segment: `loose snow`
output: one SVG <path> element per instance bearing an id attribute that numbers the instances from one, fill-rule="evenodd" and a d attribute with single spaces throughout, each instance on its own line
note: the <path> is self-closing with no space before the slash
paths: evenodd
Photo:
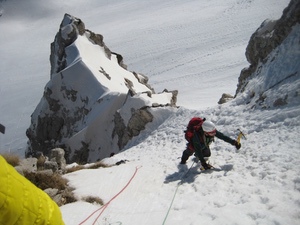
<path id="1" fill-rule="evenodd" d="M 254 0 L 150 1 L 106 1 L 92 0 L 87 2 L 75 1 L 70 2 L 52 1 L 45 4 L 40 1 L 22 1 L 13 0 L 2 2 L 0 25 L 2 32 L 0 39 L 1 54 L 0 69 L 0 82 L 1 104 L 0 123 L 6 125 L 6 134 L 0 136 L 0 152 L 9 151 L 22 155 L 26 146 L 25 130 L 29 127 L 30 117 L 42 94 L 44 86 L 49 79 L 49 46 L 53 39 L 64 13 L 67 12 L 82 19 L 91 30 L 103 34 L 105 42 L 110 49 L 123 55 L 129 70 L 134 70 L 149 76 L 149 83 L 158 91 L 179 89 L 178 105 L 183 107 L 162 111 L 158 108 L 153 110 L 156 119 L 136 138 L 129 143 L 124 151 L 102 161 L 113 166 L 106 168 L 83 170 L 65 175 L 78 198 L 82 199 L 87 196 L 101 197 L 106 205 L 102 206 L 81 201 L 62 206 L 61 211 L 66 225 L 83 224 L 128 224 L 132 225 L 141 224 L 181 224 L 260 224 L 295 225 L 300 223 L 300 163 L 299 150 L 300 116 L 299 101 L 295 100 L 289 107 L 281 107 L 264 110 L 252 107 L 253 102 L 245 106 L 245 100 L 249 97 L 247 92 L 233 101 L 219 106 L 216 103 L 223 92 L 234 94 L 239 73 L 248 64 L 244 55 L 247 43 L 251 35 L 266 18 L 278 19 L 290 1 Z M 242 139 L 242 148 L 237 150 L 229 144 L 217 139 L 212 145 L 212 155 L 210 162 L 220 171 L 200 172 L 199 165 L 191 157 L 186 165 L 178 165 L 185 143 L 183 131 L 192 116 L 203 116 L 213 121 L 219 130 L 235 139 L 240 128 L 246 135 L 247 140 Z M 256 89 L 262 80 L 252 80 L 253 91 L 266 91 Z M 276 76 L 273 84 L 280 82 L 280 76 Z M 277 98 L 275 93 L 269 93 L 273 101 Z M 285 49 L 279 49 L 277 55 L 283 54 Z M 286 69 L 286 65 L 281 65 L 280 69 Z M 289 62 L 299 59 L 289 58 Z M 124 163 L 115 165 L 123 159 Z"/>
<path id="2" fill-rule="evenodd" d="M 128 150 L 102 161 L 111 165 L 124 159 L 125 163 L 103 169 L 78 171 L 64 176 L 70 180 L 70 185 L 76 188 L 75 195 L 80 198 L 88 196 L 101 197 L 107 204 L 129 181 L 137 168 L 137 173 L 126 189 L 104 209 L 96 205 L 79 202 L 61 207 L 65 220 L 69 224 L 78 224 L 96 210 L 100 208 L 85 224 L 92 224 L 99 214 L 103 212 L 95 224 L 162 224 L 166 216 L 166 224 L 297 224 L 299 220 L 300 183 L 298 173 L 300 166 L 298 147 L 299 122 L 294 121 L 299 118 L 299 109 L 252 112 L 243 111 L 244 107 L 231 105 L 203 111 L 193 111 L 182 108 L 170 113 L 165 121 L 150 133 L 141 137 Z M 186 165 L 179 165 L 179 158 L 185 146 L 183 131 L 189 118 L 194 115 L 202 115 L 212 119 L 216 123 L 219 130 L 232 137 L 236 137 L 238 133 L 237 128 L 243 130 L 247 135 L 247 140 L 242 140 L 242 148 L 239 150 L 217 139 L 212 148 L 211 164 L 222 170 L 201 173 L 199 164 L 194 163 L 192 156 Z M 171 209 L 167 216 L 170 205 Z M 172 205 L 174 194 L 175 198 Z"/>

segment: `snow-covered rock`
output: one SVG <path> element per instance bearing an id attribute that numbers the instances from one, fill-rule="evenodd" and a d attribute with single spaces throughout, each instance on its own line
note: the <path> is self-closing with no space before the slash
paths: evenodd
<path id="1" fill-rule="evenodd" d="M 236 96 L 240 96 L 242 100 L 241 104 L 247 104 L 252 108 L 260 108 L 264 109 L 283 106 L 284 105 L 299 105 L 300 103 L 300 42 L 300 2 L 296 0 L 291 0 L 290 4 L 283 12 L 283 14 L 279 20 L 265 20 L 251 37 L 246 50 L 246 55 L 247 59 L 250 64 L 249 68 L 244 68 L 241 72 L 238 85 L 236 92 Z"/>
<path id="2" fill-rule="evenodd" d="M 78 18 L 65 14 L 55 39 L 51 46 L 51 72 L 50 81 L 46 84 L 43 97 L 31 117 L 31 124 L 26 133 L 29 140 L 28 154 L 33 154 L 38 151 L 42 151 L 47 156 L 50 150 L 57 147 L 65 149 L 67 162 L 92 162 L 108 156 L 113 152 L 117 152 L 122 149 L 132 137 L 139 135 L 140 131 L 144 129 L 146 124 L 152 122 L 154 118 L 150 109 L 160 107 L 165 108 L 176 107 L 177 91 L 169 91 L 165 90 L 161 93 L 155 93 L 154 89 L 148 84 L 148 79 L 145 75 L 128 71 L 121 55 L 110 51 L 103 41 L 103 36 L 86 29 L 84 23 Z"/>

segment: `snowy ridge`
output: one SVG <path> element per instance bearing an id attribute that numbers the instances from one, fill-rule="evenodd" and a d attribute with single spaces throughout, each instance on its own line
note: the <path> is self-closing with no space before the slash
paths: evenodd
<path id="1" fill-rule="evenodd" d="M 26 155 L 35 155 L 36 151 L 41 151 L 47 156 L 50 150 L 58 146 L 64 148 L 66 152 L 66 158 L 68 162 L 79 162 L 83 163 L 94 162 L 122 149 L 133 136 L 137 136 L 147 123 L 151 122 L 153 116 L 148 109 L 152 107 L 163 107 L 163 109 L 176 106 L 177 91 L 166 91 L 156 94 L 149 84 L 147 76 L 126 70 L 120 55 L 110 51 L 103 41 L 102 35 L 96 34 L 86 29 L 83 21 L 69 14 L 65 14 L 58 33 L 55 37 L 55 41 L 51 45 L 51 54 L 50 59 L 52 72 L 50 81 L 46 85 L 43 97 L 31 117 L 31 125 L 26 132 L 29 139 L 29 148 Z"/>
<path id="2" fill-rule="evenodd" d="M 26 143 L 24 131 L 28 126 L 28 118 L 36 104 L 48 77 L 47 72 L 41 77 L 41 71 L 48 71 L 48 46 L 57 28 L 57 23 L 65 11 L 71 11 L 75 15 L 84 15 L 85 21 L 105 36 L 113 48 L 125 54 L 130 67 L 149 75 L 156 89 L 167 86 L 173 89 L 179 87 L 179 109 L 166 111 L 156 110 L 154 123 L 148 124 L 143 132 L 126 145 L 126 150 L 103 161 L 112 165 L 121 160 L 129 160 L 124 164 L 96 170 L 84 170 L 65 175 L 75 189 L 75 194 L 79 199 L 88 196 L 98 196 L 106 203 L 124 187 L 132 176 L 137 166 L 142 166 L 130 184 L 106 209 L 94 224 L 150 225 L 163 223 L 182 175 L 193 165 L 192 158 L 188 161 L 187 166 L 178 168 L 179 158 L 185 147 L 183 132 L 190 118 L 196 115 L 205 117 L 215 122 L 218 129 L 233 138 L 237 136 L 237 127 L 244 131 L 248 140 L 242 140 L 242 148 L 238 151 L 228 144 L 218 140 L 213 143 L 211 163 L 223 171 L 199 174 L 199 164 L 194 164 L 187 177 L 179 187 L 165 224 L 174 225 L 222 224 L 269 225 L 298 225 L 300 221 L 300 183 L 299 174 L 300 168 L 299 145 L 300 121 L 299 103 L 296 97 L 292 98 L 291 104 L 273 107 L 273 102 L 279 98 L 275 91 L 269 90 L 266 105 L 272 107 L 264 109 L 255 103 L 260 91 L 266 91 L 267 83 L 255 83 L 254 79 L 248 89 L 234 100 L 224 105 L 215 106 L 222 93 L 234 92 L 240 70 L 247 65 L 244 54 L 249 37 L 266 18 L 278 19 L 289 1 L 265 0 L 261 1 L 241 0 L 165 1 L 111 1 L 105 2 L 97 0 L 64 2 L 54 0 L 45 5 L 32 0 L 16 2 L 12 0 L 3 2 L 4 9 L 0 22 L 0 26 L 5 31 L 0 37 L 1 52 L 0 71 L 1 96 L 7 97 L 1 99 L 1 122 L 6 121 L 7 134 L 0 136 L 1 150 L 23 150 L 22 146 Z M 61 207 L 64 220 L 67 225 L 78 224 L 102 206 L 79 201 Z M 297 93 L 289 86 L 293 86 L 296 75 L 278 85 L 291 93 Z M 98 215 L 97 213 L 84 224 L 92 224 Z M 20 63 L 15 68 L 7 67 L 12 61 Z M 277 55 L 284 54 L 285 49 L 281 49 Z M 247 95 L 252 91 L 256 91 L 257 95 Z M 270 79 L 261 77 L 257 82 Z M 23 35 L 24 40 L 20 41 L 19 35 Z M 277 80 L 273 84 L 280 82 L 278 73 Z M 50 27 L 43 26 L 46 21 Z M 30 74 L 24 77 L 19 74 Z M 40 19 L 35 21 L 31 17 Z"/>

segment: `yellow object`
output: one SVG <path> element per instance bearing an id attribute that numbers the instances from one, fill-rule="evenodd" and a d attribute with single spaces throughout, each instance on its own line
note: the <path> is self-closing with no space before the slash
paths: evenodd
<path id="1" fill-rule="evenodd" d="M 240 145 L 240 141 L 243 136 L 246 140 L 245 134 L 244 136 L 243 132 L 239 129 L 238 128 L 239 132 L 237 139 L 237 141 Z"/>
<path id="2" fill-rule="evenodd" d="M 38 188 L 28 180 L 17 172 L 12 166 L 8 164 L 4 158 L 0 154 L 0 225 L 64 225 L 59 207 L 57 205 L 45 192 Z"/>

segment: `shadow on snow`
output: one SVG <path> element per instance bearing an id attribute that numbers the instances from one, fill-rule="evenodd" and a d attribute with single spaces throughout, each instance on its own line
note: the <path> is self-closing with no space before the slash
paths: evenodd
<path id="1" fill-rule="evenodd" d="M 181 183 L 191 183 L 195 181 L 196 176 L 200 174 L 201 173 L 200 170 L 199 166 L 194 166 L 190 168 L 189 169 L 187 165 L 178 165 L 178 171 L 177 171 L 172 174 L 167 175 L 165 179 L 164 183 L 168 183 L 176 181 L 181 181 Z"/>
<path id="2" fill-rule="evenodd" d="M 200 173 L 206 174 L 210 174 L 214 172 L 218 172 L 222 171 L 224 172 L 224 176 L 227 176 L 227 173 L 233 169 L 233 165 L 232 164 L 228 164 L 224 165 L 219 168 L 210 169 L 210 170 L 201 171 L 199 166 L 200 165 L 196 164 L 197 165 L 190 168 L 189 169 L 187 165 L 178 165 L 178 171 L 177 171 L 172 174 L 167 175 L 165 179 L 164 183 L 168 183 L 178 181 L 180 181 L 182 185 L 182 183 L 193 183 L 198 175 L 202 174 Z"/>

